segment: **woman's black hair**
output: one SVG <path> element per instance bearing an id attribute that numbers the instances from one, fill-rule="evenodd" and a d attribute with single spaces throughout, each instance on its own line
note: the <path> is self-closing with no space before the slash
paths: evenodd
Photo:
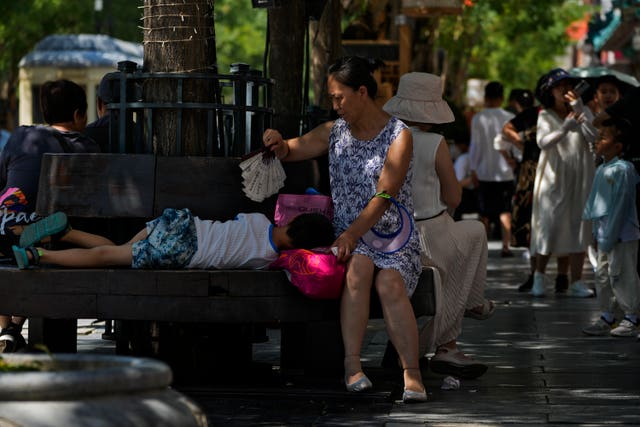
<path id="1" fill-rule="evenodd" d="M 356 56 L 347 56 L 339 59 L 329 67 L 328 72 L 330 76 L 340 83 L 351 88 L 356 91 L 362 86 L 365 86 L 368 92 L 368 96 L 373 100 L 376 100 L 377 90 L 377 83 L 372 73 L 383 64 L 381 60 L 369 60 L 365 58 Z"/>
<path id="2" fill-rule="evenodd" d="M 290 223 L 286 233 L 291 239 L 293 248 L 312 249 L 312 248 L 329 246 L 335 239 L 335 231 L 332 222 L 328 218 L 321 214 L 313 213 L 307 213 L 296 216 Z"/>
<path id="3" fill-rule="evenodd" d="M 545 109 L 551 108 L 555 105 L 555 100 L 550 90 L 545 87 L 549 73 L 541 75 L 536 85 L 535 94 L 540 103 Z"/>
<path id="4" fill-rule="evenodd" d="M 87 104 L 86 95 L 82 87 L 71 81 L 62 79 L 64 80 L 48 81 L 43 84 L 40 89 L 40 106 L 46 123 L 51 124 L 70 122 L 74 120 L 74 113 L 77 109 L 80 115 L 85 115 L 87 111 Z"/>
<path id="5" fill-rule="evenodd" d="M 533 94 L 530 90 L 526 89 L 518 89 L 518 91 L 515 95 L 515 101 L 524 109 L 528 108 L 533 107 L 534 103 L 534 99 Z"/>

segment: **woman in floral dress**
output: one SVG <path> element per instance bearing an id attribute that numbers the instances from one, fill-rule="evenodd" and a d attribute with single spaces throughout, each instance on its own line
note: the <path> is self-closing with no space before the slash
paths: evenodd
<path id="1" fill-rule="evenodd" d="M 367 246 L 360 238 L 372 227 L 383 233 L 389 233 L 397 229 L 400 222 L 399 213 L 386 197 L 374 197 L 381 193 L 391 194 L 413 214 L 411 190 L 412 144 L 411 133 L 403 123 L 384 112 L 375 102 L 377 84 L 371 73 L 371 65 L 366 59 L 355 57 L 346 57 L 339 60 L 329 68 L 328 91 L 339 119 L 322 124 L 301 137 L 284 140 L 278 131 L 269 129 L 263 135 L 264 142 L 282 161 L 297 161 L 316 157 L 328 152 L 331 190 L 335 209 L 334 220 L 337 236 L 332 246 L 337 248 L 337 258 L 348 262 L 344 289 L 341 301 L 341 327 L 345 349 L 345 384 L 348 391 L 359 392 L 371 388 L 372 384 L 362 370 L 360 354 L 368 320 L 371 287 L 375 286 L 381 302 L 388 334 L 398 353 L 403 368 L 404 384 L 403 401 L 408 402 L 425 401 L 427 397 L 422 381 L 418 360 L 418 329 L 409 299 L 416 287 L 421 270 L 419 240 L 411 219 L 412 230 L 407 244 L 392 253 L 385 253 Z"/>

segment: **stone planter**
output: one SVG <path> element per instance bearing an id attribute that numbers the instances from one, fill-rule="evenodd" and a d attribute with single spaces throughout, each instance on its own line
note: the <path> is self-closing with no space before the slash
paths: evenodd
<path id="1" fill-rule="evenodd" d="M 170 368 L 162 362 L 150 359 L 117 356 L 68 354 L 41 355 L 7 354 L 1 357 L 9 363 L 20 363 L 39 362 L 44 367 L 42 371 L 30 372 L 0 373 L 0 426 L 40 427 L 45 426 L 83 427 L 88 426 L 111 427 L 162 427 L 167 426 L 202 427 L 207 425 L 206 416 L 198 406 L 183 395 L 168 387 L 173 379 Z"/>

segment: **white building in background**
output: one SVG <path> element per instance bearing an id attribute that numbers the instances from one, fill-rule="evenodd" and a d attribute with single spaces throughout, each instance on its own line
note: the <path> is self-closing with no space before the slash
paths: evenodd
<path id="1" fill-rule="evenodd" d="M 88 109 L 88 122 L 96 120 L 96 90 L 105 73 L 117 71 L 117 63 L 121 61 L 132 61 L 141 66 L 143 62 L 143 44 L 128 42 L 105 35 L 83 34 L 69 34 L 67 35 L 51 35 L 41 40 L 29 54 L 22 58 L 19 64 L 19 125 L 43 122 L 39 104 L 39 87 L 48 80 L 67 79 L 73 81 L 83 87 L 87 95 Z"/>

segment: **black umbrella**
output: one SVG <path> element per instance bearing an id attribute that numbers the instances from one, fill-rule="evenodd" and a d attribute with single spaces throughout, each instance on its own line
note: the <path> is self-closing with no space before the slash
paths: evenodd
<path id="1" fill-rule="evenodd" d="M 568 71 L 570 75 L 586 80 L 594 90 L 599 78 L 605 76 L 611 76 L 616 78 L 619 82 L 619 87 L 621 96 L 629 90 L 634 87 L 640 86 L 640 82 L 634 77 L 628 74 L 603 66 L 596 66 L 592 67 L 576 67 L 569 70 Z"/>

